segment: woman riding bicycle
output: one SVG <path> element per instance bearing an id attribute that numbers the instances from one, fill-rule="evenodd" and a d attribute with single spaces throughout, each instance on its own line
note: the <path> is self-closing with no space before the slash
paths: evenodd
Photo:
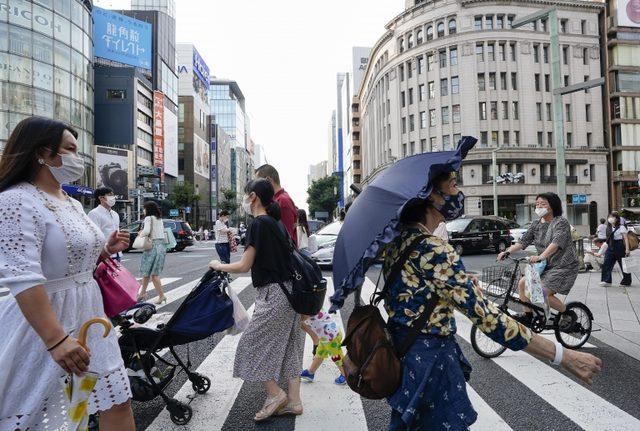
<path id="1" fill-rule="evenodd" d="M 529 257 L 529 263 L 547 262 L 540 278 L 550 306 L 559 312 L 564 312 L 566 308 L 562 300 L 557 298 L 556 294 L 567 295 L 573 286 L 579 270 L 579 263 L 574 245 L 571 238 L 571 227 L 567 219 L 562 216 L 562 202 L 556 193 L 542 193 L 537 196 L 535 213 L 540 219 L 533 222 L 528 230 L 519 241 L 504 252 L 498 255 L 497 260 L 502 260 L 511 253 L 524 249 L 532 244 L 536 246 L 537 255 Z M 515 319 L 528 326 L 533 322 L 533 311 L 525 306 L 525 312 Z M 525 302 L 530 302 L 525 294 L 525 283 L 523 277 L 518 284 L 519 298 Z M 571 315 L 573 322 L 575 316 Z"/>

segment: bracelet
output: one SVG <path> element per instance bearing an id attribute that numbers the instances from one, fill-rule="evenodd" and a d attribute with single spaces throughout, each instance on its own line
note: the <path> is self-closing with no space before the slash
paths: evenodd
<path id="1" fill-rule="evenodd" d="M 68 334 L 57 343 L 51 347 L 47 349 L 47 352 L 50 352 L 59 346 L 65 341 L 69 338 L 69 334 Z"/>
<path id="2" fill-rule="evenodd" d="M 559 342 L 555 341 L 555 353 L 554 360 L 549 362 L 553 365 L 559 366 L 562 362 L 564 353 L 564 349 L 562 345 Z"/>

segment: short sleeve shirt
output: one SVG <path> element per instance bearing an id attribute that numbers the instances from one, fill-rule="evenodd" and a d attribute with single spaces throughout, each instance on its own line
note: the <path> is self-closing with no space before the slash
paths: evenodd
<path id="1" fill-rule="evenodd" d="M 293 201 L 288 193 L 283 188 L 274 195 L 274 199 L 280 207 L 281 213 L 281 221 L 284 226 L 296 245 L 298 245 L 297 235 L 295 227 L 297 219 L 297 210 Z"/>
<path id="2" fill-rule="evenodd" d="M 246 242 L 247 247 L 254 247 L 256 253 L 254 263 L 251 269 L 252 282 L 255 287 L 261 287 L 269 284 L 288 281 L 291 277 L 289 267 L 290 257 L 290 253 L 281 240 L 276 236 L 279 230 L 281 235 L 285 236 L 285 231 L 283 225 L 268 215 L 263 215 L 255 218 L 249 226 L 247 233 Z"/>
<path id="3" fill-rule="evenodd" d="M 325 339 L 328 341 L 332 341 L 337 336 L 340 331 L 333 317 L 329 314 L 321 310 L 317 315 L 310 317 L 303 322 L 309 326 L 312 331 L 317 335 L 320 340 Z"/>
<path id="4" fill-rule="evenodd" d="M 613 239 L 616 240 L 621 240 L 623 239 L 623 235 L 628 233 L 628 230 L 626 226 L 621 225 L 613 234 Z"/>

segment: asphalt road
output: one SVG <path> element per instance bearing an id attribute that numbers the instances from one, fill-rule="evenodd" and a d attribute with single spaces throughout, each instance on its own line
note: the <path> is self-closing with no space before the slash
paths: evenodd
<path id="1" fill-rule="evenodd" d="M 590 388 L 578 383 L 567 373 L 521 352 L 506 352 L 499 358 L 492 360 L 483 359 L 474 352 L 468 342 L 469 328 L 466 319 L 460 317 L 458 341 L 474 369 L 468 388 L 480 417 L 473 430 L 633 430 L 640 429 L 640 364 L 637 358 L 632 358 L 591 337 L 589 351 L 602 358 L 605 369 Z M 260 384 L 238 382 L 224 376 L 233 360 L 233 349 L 238 337 L 226 337 L 218 334 L 207 339 L 176 348 L 182 357 L 189 355 L 194 369 L 201 367 L 214 382 L 208 396 L 193 399 L 194 416 L 188 427 L 177 427 L 167 420 L 161 398 L 145 403 L 133 402 L 138 430 L 202 429 L 211 430 L 333 430 L 338 428 L 380 430 L 386 429 L 390 413 L 385 401 L 374 401 L 358 398 L 347 387 L 337 387 L 331 383 L 337 374 L 333 365 L 325 363 L 319 370 L 316 383 L 303 385 L 305 414 L 297 419 L 292 417 L 279 418 L 264 424 L 254 425 L 253 415 L 262 405 L 266 396 Z M 163 277 L 168 283 L 165 287 L 171 298 L 171 291 L 186 293 L 184 285 L 198 279 L 206 270 L 206 263 L 216 255 L 212 242 L 188 248 L 185 252 L 168 254 Z M 232 285 L 248 310 L 255 299 L 255 291 L 247 282 L 248 274 L 241 274 Z M 462 256 L 467 269 L 475 272 L 494 263 L 495 254 Z M 167 387 L 167 395 L 180 397 L 193 393 L 189 383 L 180 391 L 186 380 L 184 375 L 180 375 Z M 158 311 L 157 320 L 167 320 L 181 302 L 179 296 Z M 136 274 L 141 253 L 133 252 L 125 255 L 124 264 Z M 347 301 L 340 314 L 345 327 L 353 306 L 353 295 Z M 376 283 L 379 269 L 373 268 L 367 276 Z M 239 259 L 236 253 L 231 260 Z"/>

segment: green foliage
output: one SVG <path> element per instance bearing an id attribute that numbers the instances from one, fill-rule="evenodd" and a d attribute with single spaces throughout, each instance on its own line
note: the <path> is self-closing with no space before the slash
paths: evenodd
<path id="1" fill-rule="evenodd" d="M 238 208 L 237 197 L 237 193 L 230 189 L 221 189 L 223 197 L 221 201 L 219 202 L 218 207 L 218 211 L 226 210 L 232 214 L 235 213 Z"/>
<path id="2" fill-rule="evenodd" d="M 188 182 L 184 182 L 183 184 L 179 184 L 175 185 L 172 191 L 170 198 L 177 206 L 181 208 L 187 207 L 193 205 L 194 201 L 199 201 L 201 198 L 201 196 L 195 192 L 194 186 Z"/>
<path id="3" fill-rule="evenodd" d="M 334 176 L 327 176 L 327 177 L 314 181 L 307 191 L 308 195 L 307 203 L 309 204 L 309 209 L 310 217 L 313 218 L 316 212 L 328 212 L 330 216 L 333 214 L 337 206 L 339 199 L 339 195 L 337 192 L 339 185 L 339 179 Z"/>

